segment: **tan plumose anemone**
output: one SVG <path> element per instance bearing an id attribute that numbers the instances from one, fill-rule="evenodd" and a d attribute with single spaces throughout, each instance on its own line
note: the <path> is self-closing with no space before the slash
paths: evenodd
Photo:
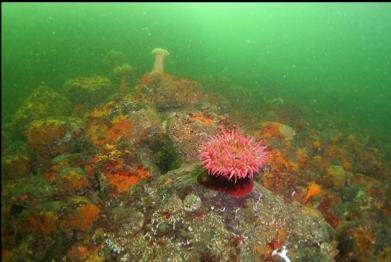
<path id="1" fill-rule="evenodd" d="M 156 56 L 155 57 L 154 65 L 153 68 L 152 73 L 164 74 L 164 61 L 165 57 L 169 55 L 169 53 L 167 50 L 160 48 L 154 48 L 152 51 L 152 55 Z"/>
<path id="2" fill-rule="evenodd" d="M 125 93 L 128 90 L 129 86 L 128 81 L 130 73 L 133 71 L 133 67 L 128 64 L 124 64 L 120 66 L 117 66 L 113 71 L 114 75 L 120 78 L 120 86 L 119 84 L 120 91 L 121 93 Z"/>

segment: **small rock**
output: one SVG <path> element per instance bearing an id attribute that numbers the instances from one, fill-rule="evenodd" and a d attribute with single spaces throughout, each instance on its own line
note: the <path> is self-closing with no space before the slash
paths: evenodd
<path id="1" fill-rule="evenodd" d="M 191 193 L 186 196 L 183 202 L 183 207 L 185 211 L 190 212 L 194 211 L 200 208 L 202 203 L 200 197 L 195 194 Z"/>

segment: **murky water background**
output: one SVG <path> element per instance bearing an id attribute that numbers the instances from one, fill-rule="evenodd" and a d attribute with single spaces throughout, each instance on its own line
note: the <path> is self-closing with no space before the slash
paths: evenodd
<path id="1" fill-rule="evenodd" d="M 83 172 L 101 173 L 112 172 L 124 177 L 107 177 L 116 186 L 122 183 L 129 187 L 149 177 L 158 176 L 194 160 L 193 146 L 200 142 L 205 134 L 211 134 L 222 126 L 239 125 L 248 134 L 265 141 L 271 151 L 270 161 L 259 183 L 276 194 L 318 210 L 327 222 L 337 233 L 331 233 L 323 252 L 342 261 L 363 260 L 369 256 L 375 261 L 385 261 L 390 257 L 389 222 L 390 208 L 389 197 L 391 150 L 391 3 L 365 4 L 305 4 L 240 3 L 228 4 L 173 3 L 127 4 L 9 4 L 2 4 L 2 141 L 2 169 L 6 174 L 1 178 L 8 183 L 1 189 L 6 201 L 2 203 L 2 227 L 9 231 L 1 237 L 5 244 L 2 254 L 12 259 L 16 252 L 29 257 L 27 250 L 34 249 L 39 259 L 65 256 L 69 259 L 103 257 L 115 260 L 113 242 L 120 248 L 122 239 L 114 238 L 119 231 L 108 232 L 102 214 L 121 224 L 124 216 L 107 210 L 121 203 L 131 209 L 140 225 L 129 234 L 145 245 L 136 234 L 152 235 L 154 224 L 143 210 L 118 197 L 116 204 L 108 204 L 108 195 L 96 197 L 101 188 L 96 178 L 85 179 Z M 270 251 L 260 242 L 266 241 L 273 251 L 282 243 L 292 245 L 288 225 L 284 223 L 284 233 L 277 227 L 277 237 L 254 239 L 241 252 L 268 260 Z M 195 192 L 203 202 L 223 208 L 220 202 L 225 196 L 211 196 L 190 184 L 175 184 L 168 174 L 166 183 L 176 189 L 158 192 L 184 199 L 188 193 Z M 166 75 L 159 79 L 161 87 L 144 74 L 151 71 L 154 59 L 150 51 L 158 46 L 171 52 L 165 62 Z M 128 80 L 130 99 L 117 92 L 120 81 L 113 72 L 113 67 L 123 63 L 133 66 Z M 170 215 L 166 209 L 154 212 L 162 224 L 166 218 L 170 228 L 176 220 L 184 226 L 203 227 L 187 223 L 186 209 Z M 179 243 L 187 243 L 177 255 L 185 256 L 193 237 L 163 228 L 155 237 L 183 236 Z M 236 238 L 247 227 L 229 223 L 235 247 L 239 248 L 245 237 Z M 215 250 L 228 249 L 223 243 L 198 257 L 211 261 L 225 258 Z M 86 105 L 79 87 L 90 86 L 95 88 L 96 96 L 85 95 L 95 103 Z M 76 223 L 86 215 L 99 225 L 87 232 L 88 225 Z M 57 247 L 60 238 L 67 243 L 64 250 L 52 253 L 44 251 L 46 247 Z M 119 138 L 139 144 L 148 144 L 147 149 L 134 146 L 126 147 L 117 143 Z M 147 196 L 135 193 L 132 198 L 153 208 L 154 200 L 146 201 Z M 69 131 L 68 136 L 51 133 L 41 133 L 54 127 Z M 80 213 L 60 215 L 60 211 L 78 205 Z M 38 141 L 51 136 L 56 141 L 49 149 Z M 35 209 L 37 203 L 43 204 L 60 198 L 62 203 Z M 38 233 L 47 236 L 39 244 L 28 235 Z M 64 200 L 67 189 L 83 199 Z M 113 245 L 104 255 L 98 253 L 108 241 Z M 294 249 L 291 254 L 304 261 L 307 256 Z M 31 188 L 16 190 L 18 184 L 32 184 Z M 247 259 L 230 250 L 230 258 Z M 56 181 L 57 173 L 66 176 L 59 185 Z M 45 178 L 46 182 L 29 180 L 29 176 Z M 113 50 L 120 53 L 119 64 L 113 57 Z M 234 213 L 227 213 L 223 220 L 230 222 Z M 255 207 L 258 196 L 254 193 L 250 198 Z M 75 232 L 71 233 L 62 229 L 73 225 Z M 97 234 L 104 242 L 87 238 Z M 195 214 L 201 218 L 207 213 L 204 209 Z M 42 182 L 58 188 L 46 190 Z M 218 217 L 208 217 L 205 221 L 220 221 Z M 167 133 L 156 137 L 167 124 Z M 373 224 L 365 227 L 365 221 L 373 219 Z M 123 133 L 131 127 L 135 129 L 134 133 Z M 110 167 L 100 161 L 114 161 Z M 25 224 L 35 229 L 25 232 Z M 54 120 L 48 120 L 42 116 L 58 117 Z M 81 155 L 68 158 L 67 153 Z M 60 233 L 67 237 L 51 237 Z M 192 242 L 196 253 L 199 246 Z M 78 77 L 90 77 L 85 82 Z M 240 195 L 241 188 L 232 191 Z M 257 212 L 247 217 L 259 217 Z M 127 180 L 129 171 L 133 180 Z M 37 89 L 45 85 L 50 89 Z M 344 234 L 352 237 L 344 240 Z M 253 230 L 262 230 L 254 225 Z"/>

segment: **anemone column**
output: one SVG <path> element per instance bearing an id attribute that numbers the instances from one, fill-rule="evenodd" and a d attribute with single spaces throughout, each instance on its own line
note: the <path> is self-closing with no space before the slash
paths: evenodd
<path id="1" fill-rule="evenodd" d="M 152 51 L 152 55 L 156 56 L 155 57 L 154 65 L 152 71 L 152 73 L 164 74 L 164 61 L 165 57 L 169 55 L 169 53 L 167 50 L 160 48 L 154 48 Z"/>

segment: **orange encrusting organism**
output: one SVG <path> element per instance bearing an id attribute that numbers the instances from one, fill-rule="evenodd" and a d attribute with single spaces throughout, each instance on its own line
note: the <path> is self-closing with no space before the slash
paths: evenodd
<path id="1" fill-rule="evenodd" d="M 283 152 L 277 149 L 270 149 L 269 151 L 269 155 L 268 162 L 271 166 L 272 167 L 272 171 L 277 172 L 284 170 L 284 171 L 289 169 L 289 163 L 283 153 Z"/>
<path id="2" fill-rule="evenodd" d="M 279 125 L 276 123 L 270 122 L 266 122 L 262 124 L 262 128 L 264 131 L 262 135 L 261 134 L 261 138 L 268 139 L 274 137 L 278 138 L 279 139 L 283 139 L 283 135 L 281 133 L 279 129 Z"/>
<path id="3" fill-rule="evenodd" d="M 64 222 L 63 226 L 69 228 L 82 231 L 87 231 L 90 225 L 98 219 L 98 215 L 100 214 L 100 210 L 96 205 L 92 203 L 89 203 L 76 209 L 74 213 L 68 216 L 68 219 L 64 221 Z"/>
<path id="4" fill-rule="evenodd" d="M 130 187 L 138 183 L 140 179 L 145 179 L 149 177 L 149 173 L 146 168 L 140 167 L 139 168 L 128 170 L 130 171 L 121 171 L 106 175 L 107 180 L 109 184 L 113 186 L 115 190 L 119 193 L 125 193 L 129 191 Z"/>
<path id="5" fill-rule="evenodd" d="M 192 119 L 196 120 L 199 123 L 203 125 L 212 125 L 214 122 L 213 118 L 204 114 L 200 113 L 201 112 L 197 112 L 195 113 L 190 115 Z"/>
<path id="6" fill-rule="evenodd" d="M 50 234 L 57 229 L 58 219 L 56 215 L 52 212 L 46 211 L 42 211 L 40 212 L 36 212 L 30 215 L 27 220 L 25 225 L 24 225 L 28 232 L 30 232 L 36 234 L 48 235 Z"/>
<path id="7" fill-rule="evenodd" d="M 312 148 L 316 150 L 320 149 L 321 145 L 320 141 L 317 140 L 312 143 Z"/>
<path id="8" fill-rule="evenodd" d="M 117 142 L 120 138 L 130 139 L 131 138 L 132 130 L 132 126 L 130 122 L 125 118 L 127 117 L 117 117 L 117 118 L 113 120 L 112 127 L 108 130 L 107 135 L 107 141 L 113 143 Z"/>

